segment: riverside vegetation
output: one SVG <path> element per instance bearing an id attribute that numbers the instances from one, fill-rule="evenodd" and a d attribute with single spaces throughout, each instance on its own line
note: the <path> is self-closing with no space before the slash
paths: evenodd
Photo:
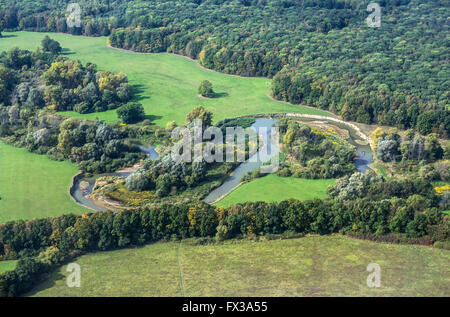
<path id="1" fill-rule="evenodd" d="M 52 2 L 42 6 L 40 1 L 6 1 L 0 5 L 1 26 L 8 31 L 26 30 L 68 32 L 74 34 L 107 35 L 109 46 L 145 53 L 170 52 L 196 59 L 201 66 L 226 73 L 247 76 L 263 76 L 274 79 L 232 77 L 198 68 L 193 62 L 166 54 L 145 55 L 107 48 L 105 38 L 83 38 L 61 34 L 1 33 L 0 47 L 6 51 L 0 55 L 0 136 L 3 141 L 58 160 L 70 161 L 85 173 L 102 173 L 133 165 L 146 157 L 135 144 L 136 139 L 169 145 L 168 133 L 184 120 L 184 114 L 211 122 L 213 118 L 223 127 L 236 121 L 246 125 L 253 119 L 224 119 L 239 115 L 282 112 L 310 113 L 333 116 L 327 109 L 347 120 L 396 126 L 409 131 L 376 129 L 373 134 L 372 144 L 378 170 L 389 179 L 370 171 L 365 174 L 353 173 L 354 150 L 330 131 L 308 127 L 292 121 L 282 121 L 283 138 L 282 169 L 278 175 L 267 176 L 244 185 L 234 192 L 248 191 L 252 184 L 286 176 L 303 177 L 282 179 L 307 182 L 304 178 L 341 177 L 326 189 L 318 188 L 319 200 L 229 203 L 227 208 L 205 204 L 198 200 L 212 187 L 206 172 L 203 164 L 180 166 L 184 173 L 171 175 L 179 170 L 161 158 L 155 162 L 145 161 L 129 180 L 111 183 L 110 197 L 132 203 L 120 212 L 87 213 L 29 220 L 16 220 L 0 225 L 0 256 L 4 273 L 0 273 L 0 296 L 23 295 L 64 263 L 82 254 L 138 246 L 159 241 L 192 238 L 199 243 L 214 244 L 238 238 L 263 239 L 338 234 L 384 242 L 421 244 L 449 250 L 448 182 L 449 122 L 447 78 L 448 58 L 444 35 L 447 31 L 448 1 L 433 2 L 421 0 L 383 1 L 383 25 L 379 30 L 364 27 L 366 2 L 357 0 L 227 1 L 100 1 L 94 6 L 82 0 L 87 11 L 81 28 L 67 28 L 63 10 Z M 132 209 L 150 197 L 160 199 L 158 204 Z M 276 102 L 266 97 L 270 90 L 272 97 L 302 106 Z M 59 215 L 53 211 L 36 213 L 48 216 Z M 11 202 L 10 190 L 1 201 Z M 31 51 L 38 43 L 43 37 L 42 48 Z M 449 255 L 442 250 L 440 260 Z M 157 172 L 162 165 L 167 173 Z M 386 36 L 380 42 L 379 31 Z"/>

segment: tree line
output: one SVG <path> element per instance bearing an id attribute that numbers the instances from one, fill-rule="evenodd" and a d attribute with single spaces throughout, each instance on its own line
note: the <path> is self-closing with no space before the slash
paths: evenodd
<path id="1" fill-rule="evenodd" d="M 448 248 L 449 230 L 449 217 L 442 214 L 439 205 L 439 198 L 430 182 L 415 178 L 389 181 L 373 175 L 356 173 L 341 179 L 329 189 L 330 199 L 318 199 L 304 202 L 291 200 L 276 203 L 250 202 L 232 206 L 227 209 L 198 202 L 161 205 L 157 207 L 121 211 L 117 213 L 112 211 L 77 215 L 70 215 L 26 221 L 19 220 L 0 225 L 0 259 L 19 259 L 16 269 L 0 275 L 0 296 L 17 296 L 29 290 L 54 268 L 82 253 L 109 250 L 147 244 L 152 242 L 196 237 L 219 241 L 236 238 L 250 238 L 283 234 L 325 234 L 339 233 L 393 242 L 398 241 L 427 244 L 433 243 Z"/>
<path id="2" fill-rule="evenodd" d="M 450 116 L 448 108 L 448 53 L 445 36 L 448 30 L 449 1 L 385 0 L 378 2 L 382 7 L 382 28 L 369 28 L 366 24 L 368 1 L 352 0 L 239 0 L 233 1 L 217 0 L 125 1 L 121 0 L 79 1 L 83 11 L 82 28 L 69 30 L 65 26 L 67 2 L 51 2 L 35 1 L 34 6 L 27 2 L 7 0 L 5 5 L 0 6 L 0 18 L 5 29 L 68 32 L 89 35 L 109 35 L 109 41 L 112 46 L 143 52 L 170 52 L 198 59 L 201 65 L 221 72 L 246 76 L 260 76 L 273 77 L 272 94 L 275 98 L 294 103 L 302 103 L 337 113 L 347 120 L 416 129 L 423 134 L 434 132 L 447 139 L 450 134 Z"/>

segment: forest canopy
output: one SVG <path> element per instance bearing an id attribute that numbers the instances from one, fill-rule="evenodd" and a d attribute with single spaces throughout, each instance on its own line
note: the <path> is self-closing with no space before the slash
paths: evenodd
<path id="1" fill-rule="evenodd" d="M 368 1 L 354 0 L 234 0 L 182 0 L 128 1 L 118 0 L 78 1 L 82 11 L 82 23 L 80 28 L 71 28 L 66 25 L 67 5 L 70 1 L 20 1 L 6 0 L 0 4 L 1 26 L 6 30 L 54 31 L 92 36 L 107 35 L 112 46 L 143 52 L 172 52 L 198 59 L 201 65 L 221 72 L 246 76 L 259 76 L 274 77 L 272 95 L 278 99 L 295 103 L 302 103 L 335 112 L 347 120 L 416 129 L 423 134 L 434 132 L 445 138 L 450 135 L 448 41 L 450 1 L 400 0 L 377 1 L 382 6 L 381 28 L 369 28 L 366 23 Z"/>

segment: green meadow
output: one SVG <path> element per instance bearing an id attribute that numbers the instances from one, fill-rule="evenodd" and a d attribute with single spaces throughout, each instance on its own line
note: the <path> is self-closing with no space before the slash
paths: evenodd
<path id="1" fill-rule="evenodd" d="M 18 261 L 12 260 L 8 261 L 0 261 L 0 274 L 9 271 L 14 270 L 16 266 L 17 262 Z"/>
<path id="2" fill-rule="evenodd" d="M 72 59 L 78 59 L 84 63 L 89 62 L 97 64 L 99 69 L 117 72 L 122 72 L 127 75 L 137 94 L 136 101 L 142 103 L 148 118 L 155 124 L 163 126 L 169 121 L 175 120 L 179 124 L 184 124 L 186 114 L 196 106 L 201 105 L 213 112 L 215 121 L 241 115 L 277 112 L 291 112 L 331 116 L 331 114 L 317 109 L 274 101 L 269 98 L 271 80 L 266 78 L 245 78 L 223 74 L 201 68 L 198 63 L 181 56 L 164 53 L 154 54 L 145 54 L 116 49 L 107 47 L 107 37 L 87 37 L 53 33 L 14 32 L 3 34 L 7 36 L 0 39 L 0 51 L 16 47 L 33 50 L 39 45 L 45 34 L 60 42 L 65 54 Z M 200 83 L 204 78 L 212 82 L 215 91 L 219 94 L 219 98 L 207 99 L 202 99 L 197 96 L 197 90 Z M 62 114 L 91 119 L 99 118 L 108 122 L 114 122 L 118 120 L 115 110 L 105 112 L 82 115 L 72 112 Z"/>
<path id="3" fill-rule="evenodd" d="M 77 166 L 69 162 L 61 162 L 53 161 L 43 155 L 39 155 L 29 152 L 25 149 L 13 147 L 0 142 L 0 223 L 4 223 L 11 220 L 41 218 L 45 217 L 56 216 L 67 213 L 81 213 L 84 209 L 76 204 L 70 197 L 68 192 L 73 176 L 78 173 Z"/>
<path id="4" fill-rule="evenodd" d="M 138 248 L 88 254 L 75 260 L 81 267 L 81 288 L 66 287 L 66 279 L 69 274 L 66 265 L 57 270 L 44 282 L 27 295 L 34 296 L 242 296 L 450 296 L 450 251 L 423 246 L 386 244 L 353 239 L 341 236 L 308 236 L 303 238 L 286 240 L 274 240 L 259 242 L 244 240 L 234 240 L 219 244 L 205 245 L 195 245 L 188 241 L 160 243 Z M 366 281 L 368 276 L 367 267 L 371 263 L 378 263 L 381 269 L 381 288 L 368 288 Z"/>
<path id="5" fill-rule="evenodd" d="M 326 188 L 333 184 L 335 180 L 333 179 L 320 179 L 314 180 L 289 177 L 280 177 L 274 174 L 271 174 L 264 177 L 256 179 L 250 182 L 244 184 L 237 188 L 224 198 L 216 203 L 217 206 L 221 206 L 228 207 L 234 204 L 243 203 L 247 201 L 252 202 L 258 201 L 275 202 L 293 198 L 300 200 L 310 200 L 316 198 L 326 198 Z"/>
<path id="6" fill-rule="evenodd" d="M 48 35 L 62 44 L 64 54 L 73 59 L 78 59 L 85 63 L 89 62 L 96 63 L 99 69 L 125 73 L 135 88 L 136 100 L 144 105 L 146 115 L 153 123 L 163 126 L 169 121 L 176 120 L 179 125 L 184 123 L 186 113 L 199 104 L 213 111 L 215 121 L 240 115 L 276 112 L 293 112 L 310 114 L 331 115 L 327 112 L 304 106 L 293 105 L 272 100 L 269 96 L 271 80 L 266 78 L 245 78 L 228 75 L 204 69 L 196 62 L 181 56 L 166 53 L 156 54 L 142 54 L 108 47 L 106 37 L 87 37 L 53 33 L 16 32 L 4 33 L 4 37 L 0 38 L 0 52 L 15 47 L 32 50 L 39 46 L 44 36 Z M 72 202 L 67 192 L 71 177 L 77 172 L 73 164 L 52 162 L 46 158 L 4 146 L 7 150 L 0 158 L 0 165 L 5 173 L 0 174 L 0 222 L 16 219 L 28 219 L 36 217 L 53 216 L 68 212 L 79 212 L 80 208 Z M 324 197 L 326 187 L 333 181 L 310 181 L 295 179 L 282 179 L 275 176 L 270 176 L 243 186 L 222 202 L 227 205 L 248 200 L 268 200 L 276 201 L 288 198 L 307 199 L 317 197 Z M 115 110 L 98 113 L 82 115 L 74 112 L 64 112 L 63 115 L 93 119 L 99 118 L 108 122 L 114 122 L 118 120 Z M 219 97 L 211 99 L 198 98 L 197 89 L 203 79 L 211 81 Z"/>

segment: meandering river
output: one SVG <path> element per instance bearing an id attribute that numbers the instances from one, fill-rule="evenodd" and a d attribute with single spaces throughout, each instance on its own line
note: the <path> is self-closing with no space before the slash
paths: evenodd
<path id="1" fill-rule="evenodd" d="M 228 194 L 240 185 L 243 176 L 250 172 L 254 171 L 267 162 L 278 153 L 279 150 L 276 145 L 271 143 L 271 127 L 277 125 L 277 120 L 270 118 L 257 118 L 252 126 L 258 131 L 261 128 L 266 128 L 266 133 L 261 133 L 260 136 L 263 140 L 263 147 L 267 146 L 267 155 L 261 159 L 256 152 L 251 158 L 257 158 L 255 162 L 249 160 L 239 165 L 233 172 L 229 179 L 225 181 L 222 185 L 212 191 L 204 200 L 206 203 L 213 203 Z M 349 136 L 346 140 L 355 147 L 357 151 L 357 156 L 355 163 L 356 168 L 360 173 L 364 173 L 370 169 L 369 164 L 373 162 L 372 150 L 367 142 L 367 138 L 364 139 L 361 132 L 351 124 L 335 119 L 326 117 L 308 116 L 295 117 L 295 119 L 306 123 L 314 121 L 318 121 L 334 125 L 349 132 Z M 89 197 L 93 190 L 96 178 L 81 178 L 76 181 L 71 194 L 76 202 L 90 209 L 97 211 L 103 211 L 108 210 L 103 207 L 96 205 L 94 201 Z M 149 159 L 153 160 L 158 158 L 158 154 L 152 146 L 148 146 L 139 148 L 147 154 Z M 119 172 L 100 175 L 105 176 L 111 175 L 115 176 L 126 177 L 133 172 L 130 171 L 126 172 Z"/>
<path id="2" fill-rule="evenodd" d="M 89 178 L 81 178 L 76 180 L 73 188 L 70 193 L 74 200 L 79 204 L 92 210 L 99 211 L 106 211 L 107 209 L 96 204 L 95 204 L 94 200 L 90 198 L 91 193 L 92 194 L 96 179 L 102 176 L 117 176 L 126 178 L 128 176 L 133 172 L 131 170 L 126 172 L 119 172 L 104 174 L 95 177 Z M 140 149 L 148 155 L 148 159 L 154 160 L 158 158 L 158 154 L 153 146 L 149 145 L 145 147 L 139 146 Z"/>
<path id="3" fill-rule="evenodd" d="M 355 167 L 360 173 L 364 173 L 370 169 L 369 164 L 373 162 L 373 157 L 371 149 L 367 141 L 361 138 L 361 133 L 355 129 L 352 128 L 352 125 L 341 122 L 325 117 L 320 117 L 320 121 L 331 124 L 348 131 L 349 135 L 347 141 L 355 147 L 357 151 L 357 157 L 355 161 Z M 251 172 L 259 168 L 263 164 L 269 160 L 278 153 L 278 149 L 274 149 L 276 145 L 272 144 L 271 147 L 273 150 L 265 160 L 260 160 L 254 163 L 248 161 L 241 164 L 234 171 L 231 177 L 220 186 L 212 191 L 204 200 L 206 202 L 211 204 L 219 200 L 228 194 L 240 185 L 242 178 L 246 173 Z M 264 143 L 270 144 L 272 143 L 267 141 L 270 140 L 270 128 L 278 123 L 276 119 L 258 118 L 252 126 L 256 129 L 263 127 L 266 127 L 268 132 L 266 135 L 261 135 L 264 139 Z M 318 120 L 317 117 L 311 117 L 303 116 L 294 118 L 305 123 Z"/>
<path id="4" fill-rule="evenodd" d="M 229 193 L 239 185 L 243 176 L 259 168 L 263 164 L 268 161 L 278 153 L 278 149 L 275 144 L 271 144 L 271 127 L 278 124 L 276 119 L 258 118 L 251 126 L 258 132 L 260 128 L 266 128 L 267 133 L 261 133 L 260 136 L 263 140 L 263 145 L 268 147 L 267 153 L 268 155 L 262 159 L 256 153 L 247 161 L 239 165 L 233 172 L 230 178 L 224 182 L 221 186 L 213 190 L 204 200 L 206 203 L 213 203 Z M 253 159 L 254 163 L 251 159 Z"/>

